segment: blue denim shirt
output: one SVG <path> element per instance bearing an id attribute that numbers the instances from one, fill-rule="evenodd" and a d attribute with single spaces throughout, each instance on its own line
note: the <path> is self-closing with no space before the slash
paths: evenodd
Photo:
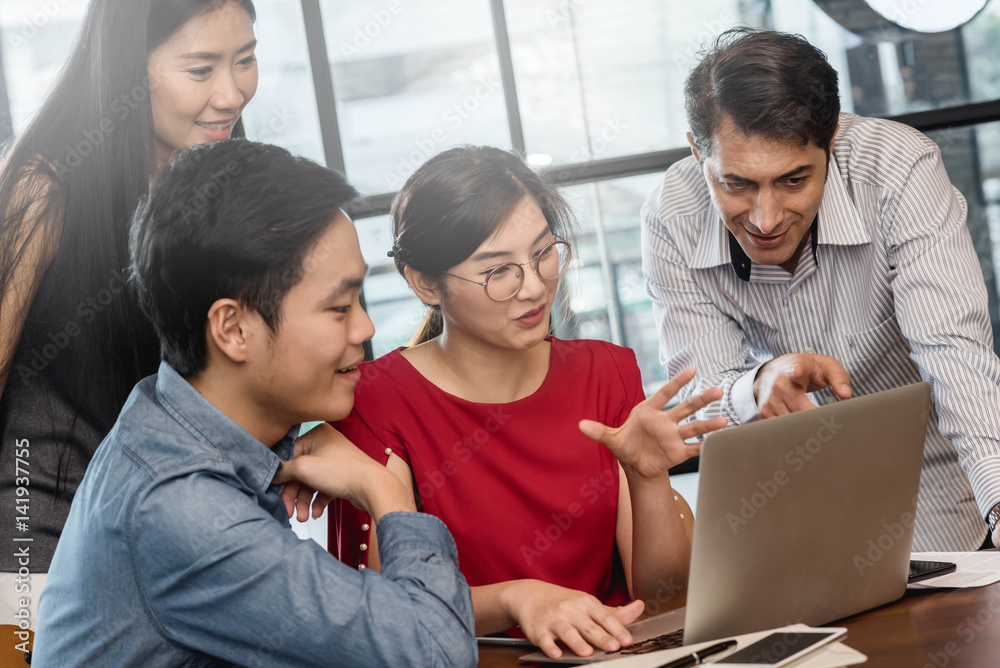
<path id="1" fill-rule="evenodd" d="M 301 540 L 292 532 L 278 486 L 269 484 L 284 459 L 291 458 L 295 429 L 271 450 L 214 407 L 165 362 L 157 373 L 136 385 L 114 427 L 99 448 L 74 499 L 41 596 L 32 663 L 34 668 L 82 666 L 348 666 L 475 666 L 477 658 L 470 590 L 458 569 L 455 543 L 442 521 L 423 513 L 387 513 L 377 524 L 382 572 L 351 570 L 311 540 Z"/>

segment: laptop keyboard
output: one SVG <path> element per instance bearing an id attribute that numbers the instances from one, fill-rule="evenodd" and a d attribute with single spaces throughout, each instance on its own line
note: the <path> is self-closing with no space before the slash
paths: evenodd
<path id="1" fill-rule="evenodd" d="M 683 634 L 683 628 L 672 632 L 654 637 L 643 641 L 638 642 L 626 648 L 613 652 L 607 652 L 607 656 L 626 655 L 634 655 L 645 654 L 661 650 L 677 648 L 682 646 Z"/>

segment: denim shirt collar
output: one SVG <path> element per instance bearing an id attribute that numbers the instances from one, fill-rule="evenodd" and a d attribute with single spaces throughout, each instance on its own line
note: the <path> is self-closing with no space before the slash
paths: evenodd
<path id="1" fill-rule="evenodd" d="M 262 495 L 271 485 L 271 481 L 282 465 L 282 460 L 288 460 L 292 456 L 294 441 L 300 431 L 300 425 L 296 425 L 271 449 L 250 434 L 206 399 L 165 361 L 159 366 L 156 384 L 156 395 L 163 407 L 192 433 L 208 445 L 218 450 L 232 463 L 237 474 L 249 487 Z"/>

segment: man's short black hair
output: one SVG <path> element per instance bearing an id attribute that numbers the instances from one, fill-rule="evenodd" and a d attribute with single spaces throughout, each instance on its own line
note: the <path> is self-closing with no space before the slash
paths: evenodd
<path id="1" fill-rule="evenodd" d="M 235 139 L 186 149 L 154 184 L 134 214 L 130 237 L 131 271 L 141 307 L 151 321 L 159 337 L 163 359 L 184 376 L 202 371 L 207 363 L 206 325 L 209 308 L 217 299 L 232 298 L 259 314 L 273 332 L 280 326 L 280 308 L 285 294 L 301 280 L 303 258 L 343 207 L 358 195 L 340 174 L 275 146 Z"/>
<path id="2" fill-rule="evenodd" d="M 828 152 L 837 127 L 840 107 L 837 73 L 828 62 L 824 53 L 798 35 L 742 27 L 732 29 L 719 36 L 687 78 L 685 86 L 686 111 L 693 141 L 700 154 L 709 155 L 713 136 L 728 117 L 740 133 L 773 141 L 796 142 L 803 146 L 812 143 Z"/>

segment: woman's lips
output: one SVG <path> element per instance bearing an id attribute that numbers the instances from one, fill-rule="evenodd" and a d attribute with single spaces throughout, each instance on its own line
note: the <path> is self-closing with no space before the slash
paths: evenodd
<path id="1" fill-rule="evenodd" d="M 544 317 L 546 310 L 545 306 L 543 305 L 524 314 L 515 321 L 525 327 L 532 327 L 538 324 Z"/>
<path id="2" fill-rule="evenodd" d="M 208 123 L 196 122 L 195 124 L 207 137 L 213 141 L 221 141 L 230 137 L 236 121 L 231 120 L 227 123 Z"/>

